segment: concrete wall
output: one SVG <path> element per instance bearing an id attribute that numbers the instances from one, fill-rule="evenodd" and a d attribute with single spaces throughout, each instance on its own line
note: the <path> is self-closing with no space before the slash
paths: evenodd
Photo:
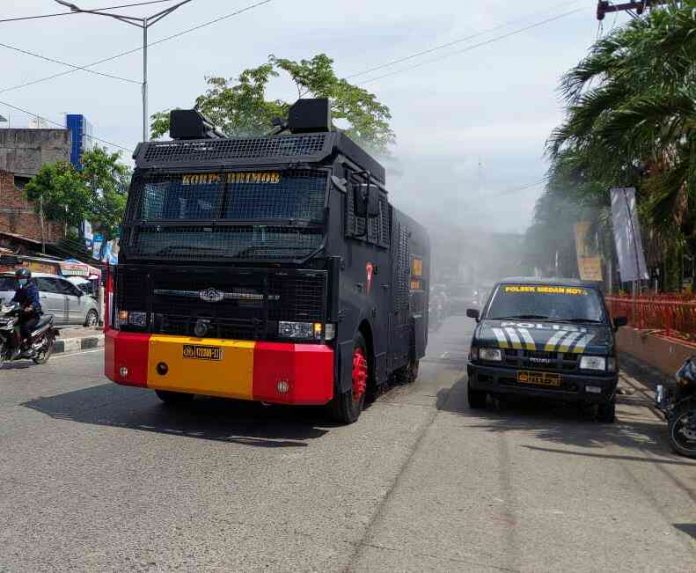
<path id="1" fill-rule="evenodd" d="M 620 329 L 617 334 L 617 344 L 619 351 L 632 355 L 640 361 L 653 367 L 670 377 L 675 373 L 686 359 L 696 354 L 696 346 L 677 340 L 658 336 L 646 330 L 640 330 L 633 328 L 625 327 Z"/>
<path id="2" fill-rule="evenodd" d="M 70 156 L 71 140 L 70 133 L 64 129 L 0 129 L 0 170 L 22 176 L 31 177 L 37 173 L 43 164 L 59 161 L 69 161 Z"/>

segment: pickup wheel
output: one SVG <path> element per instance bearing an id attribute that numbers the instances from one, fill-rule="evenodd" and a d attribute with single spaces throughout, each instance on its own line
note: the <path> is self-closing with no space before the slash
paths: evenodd
<path id="1" fill-rule="evenodd" d="M 602 423 L 615 423 L 615 413 L 616 403 L 614 397 L 610 402 L 606 403 L 602 403 L 598 405 L 597 412 L 597 420 Z"/>
<path id="2" fill-rule="evenodd" d="M 346 424 L 350 424 L 354 422 L 358 419 L 363 408 L 368 382 L 370 377 L 369 364 L 367 357 L 366 346 L 363 336 L 359 333 L 355 335 L 352 357 L 352 381 L 350 390 L 336 395 L 330 405 L 332 416 L 336 421 Z"/>
<path id="3" fill-rule="evenodd" d="M 193 399 L 195 395 L 191 394 L 171 391 L 158 390 L 154 390 L 159 399 L 166 405 L 182 405 L 190 403 Z"/>
<path id="4" fill-rule="evenodd" d="M 473 389 L 469 385 L 467 388 L 467 396 L 469 405 L 471 409 L 482 409 L 486 407 L 487 399 L 487 392 Z"/>

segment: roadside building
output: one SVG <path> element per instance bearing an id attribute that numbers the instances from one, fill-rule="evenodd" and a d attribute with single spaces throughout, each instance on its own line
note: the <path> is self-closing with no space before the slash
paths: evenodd
<path id="1" fill-rule="evenodd" d="M 37 208 L 24 196 L 23 189 L 27 182 L 36 175 L 43 164 L 59 161 L 69 161 L 71 153 L 71 133 L 66 129 L 16 129 L 0 129 L 0 246 L 20 252 L 27 252 L 40 249 L 42 242 L 54 243 L 65 237 L 63 226 L 54 222 L 42 221 Z"/>

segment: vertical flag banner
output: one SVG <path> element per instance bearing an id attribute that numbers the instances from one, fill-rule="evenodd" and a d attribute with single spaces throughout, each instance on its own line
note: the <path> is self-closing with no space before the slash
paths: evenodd
<path id="1" fill-rule="evenodd" d="M 595 281 L 602 281 L 602 271 L 601 258 L 598 254 L 591 236 L 590 235 L 590 222 L 585 221 L 574 224 L 574 230 L 577 260 L 579 275 L 582 280 Z"/>
<path id="2" fill-rule="evenodd" d="M 622 282 L 630 282 L 640 280 L 647 280 L 649 277 L 646 264 L 636 207 L 635 188 L 614 188 L 610 189 L 613 231 L 617 254 L 620 278 Z"/>

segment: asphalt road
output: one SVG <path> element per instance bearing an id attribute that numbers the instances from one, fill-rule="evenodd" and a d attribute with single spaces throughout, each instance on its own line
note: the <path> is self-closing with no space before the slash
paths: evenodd
<path id="1" fill-rule="evenodd" d="M 634 380 L 625 381 L 618 423 L 608 427 L 583 418 L 573 409 L 518 402 L 475 414 L 466 407 L 465 354 L 470 325 L 465 319 L 452 319 L 431 336 L 430 352 L 417 383 L 385 392 L 352 427 L 335 427 L 317 410 L 277 408 L 211 399 L 198 399 L 188 411 L 164 408 L 150 392 L 111 385 L 100 374 L 103 352 L 54 357 L 45 367 L 19 363 L 0 371 L 0 572 L 9 571 L 465 571 L 696 571 L 696 463 L 668 453 L 664 423 L 654 415 L 642 387 Z"/>

